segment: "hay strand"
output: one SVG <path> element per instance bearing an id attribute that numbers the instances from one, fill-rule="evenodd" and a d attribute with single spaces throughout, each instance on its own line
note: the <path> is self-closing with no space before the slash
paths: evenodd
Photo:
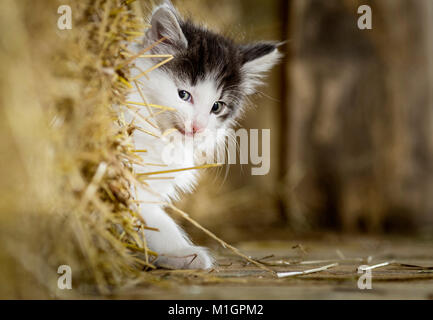
<path id="1" fill-rule="evenodd" d="M 188 214 L 169 203 L 166 203 L 166 206 L 170 207 L 174 211 L 190 223 L 213 239 L 217 241 L 223 248 L 231 250 L 232 252 L 258 267 L 263 270 L 270 273 L 275 276 L 276 272 L 267 267 L 261 263 L 257 261 L 252 259 L 241 252 L 236 248 L 227 243 L 218 237 L 210 231 L 202 226 L 188 215 Z"/>
<path id="2" fill-rule="evenodd" d="M 287 272 L 281 272 L 277 273 L 278 278 L 284 278 L 296 276 L 301 275 L 305 275 L 309 274 L 322 272 L 337 266 L 339 265 L 338 263 L 335 263 L 327 265 L 321 267 L 307 270 L 303 271 Z"/>

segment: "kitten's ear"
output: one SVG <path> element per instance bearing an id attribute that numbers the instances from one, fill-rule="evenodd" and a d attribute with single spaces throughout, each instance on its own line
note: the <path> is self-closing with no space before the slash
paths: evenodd
<path id="1" fill-rule="evenodd" d="M 180 26 L 180 20 L 179 15 L 176 10 L 170 2 L 166 1 L 165 3 L 155 9 L 151 19 L 151 29 L 149 30 L 148 37 L 153 41 L 157 41 L 165 37 L 166 39 L 163 43 L 179 48 L 185 48 L 189 45 L 182 30 Z"/>
<path id="2" fill-rule="evenodd" d="M 243 45 L 239 48 L 242 54 L 243 64 L 241 70 L 244 76 L 244 89 L 247 94 L 251 94 L 255 92 L 256 87 L 262 84 L 262 80 L 266 74 L 280 59 L 282 55 L 278 50 L 278 43 L 263 42 L 255 44 Z"/>

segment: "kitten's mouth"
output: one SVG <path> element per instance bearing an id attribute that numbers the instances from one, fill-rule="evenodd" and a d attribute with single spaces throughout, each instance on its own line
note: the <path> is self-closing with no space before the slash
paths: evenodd
<path id="1" fill-rule="evenodd" d="M 174 128 L 182 134 L 182 135 L 190 137 L 194 137 L 194 133 L 191 129 L 191 131 L 186 131 L 185 128 L 183 128 L 180 126 L 176 124 L 175 126 L 174 124 Z"/>

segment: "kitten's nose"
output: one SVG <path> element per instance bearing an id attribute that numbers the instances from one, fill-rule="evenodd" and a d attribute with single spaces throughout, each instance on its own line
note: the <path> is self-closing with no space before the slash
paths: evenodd
<path id="1" fill-rule="evenodd" d="M 194 118 L 193 120 L 192 118 L 192 130 L 194 134 L 200 133 L 204 131 L 205 131 L 206 127 L 207 129 L 209 118 L 207 115 L 203 114 L 196 114 Z"/>
<path id="2" fill-rule="evenodd" d="M 184 130 L 180 130 L 182 134 L 189 136 L 193 136 L 203 131 L 205 127 L 199 122 L 197 121 L 193 121 L 195 122 L 186 122 L 185 125 Z"/>
<path id="3" fill-rule="evenodd" d="M 203 127 L 200 123 L 196 122 L 193 122 L 192 129 L 193 134 L 196 134 L 202 132 L 204 129 L 204 125 Z"/>

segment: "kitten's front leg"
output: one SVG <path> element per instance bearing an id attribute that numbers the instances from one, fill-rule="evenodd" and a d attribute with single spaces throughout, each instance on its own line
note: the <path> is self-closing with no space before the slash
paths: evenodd
<path id="1" fill-rule="evenodd" d="M 208 269 L 212 267 L 213 263 L 213 259 L 209 254 L 205 248 L 194 246 L 182 230 L 164 211 L 159 205 L 146 205 L 141 208 L 142 215 L 146 223 L 150 227 L 156 228 L 160 231 L 146 231 L 146 239 L 149 249 L 158 253 L 158 257 L 155 263 L 158 266 L 173 269 Z"/>

